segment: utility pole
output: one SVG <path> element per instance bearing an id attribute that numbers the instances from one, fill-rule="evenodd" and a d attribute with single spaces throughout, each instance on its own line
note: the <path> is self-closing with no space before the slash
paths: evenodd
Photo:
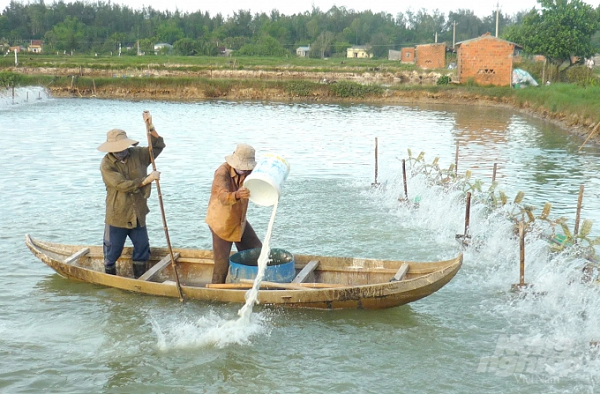
<path id="1" fill-rule="evenodd" d="M 457 24 L 455 20 L 453 23 L 453 42 L 452 47 L 454 50 L 455 46 L 455 40 L 456 24 Z"/>
<path id="2" fill-rule="evenodd" d="M 14 49 L 15 59 L 15 67 L 19 66 L 18 65 L 18 50 L 16 49 Z"/>
<path id="3" fill-rule="evenodd" d="M 435 32 L 435 43 L 437 43 L 438 42 L 437 37 L 437 32 Z"/>
<path id="4" fill-rule="evenodd" d="M 496 14 L 496 31 L 495 35 L 496 39 L 498 37 L 499 25 L 499 12 L 500 8 L 499 3 L 497 3 Z"/>

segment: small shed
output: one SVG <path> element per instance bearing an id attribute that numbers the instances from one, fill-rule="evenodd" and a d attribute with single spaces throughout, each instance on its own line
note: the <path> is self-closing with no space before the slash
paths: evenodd
<path id="1" fill-rule="evenodd" d="M 517 48 L 521 48 L 520 45 L 498 38 L 486 33 L 480 37 L 456 43 L 457 57 L 457 75 L 459 83 L 463 83 L 469 79 L 481 85 L 510 86 L 511 82 L 513 66 L 513 61 Z"/>
<path id="2" fill-rule="evenodd" d="M 401 59 L 401 51 L 393 50 L 389 50 L 388 53 L 388 60 L 400 61 Z"/>
<path id="3" fill-rule="evenodd" d="M 433 44 L 417 45 L 416 48 L 416 65 L 423 69 L 428 69 L 445 68 L 445 59 L 446 47 L 444 43 L 437 43 Z"/>
<path id="4" fill-rule="evenodd" d="M 370 46 L 366 45 L 360 45 L 356 46 L 353 46 L 347 49 L 347 58 L 372 58 L 373 54 L 369 52 L 371 48 Z"/>
<path id="5" fill-rule="evenodd" d="M 28 47 L 28 51 L 34 53 L 42 53 L 42 49 L 43 41 L 41 40 L 30 40 L 30 44 Z"/>
<path id="6" fill-rule="evenodd" d="M 401 63 L 408 63 L 412 64 L 415 63 L 415 48 L 411 47 L 405 47 L 407 48 L 402 48 L 401 53 L 402 53 L 401 58 Z"/>
<path id="7" fill-rule="evenodd" d="M 296 55 L 299 57 L 309 57 L 310 46 L 301 46 L 296 49 Z"/>

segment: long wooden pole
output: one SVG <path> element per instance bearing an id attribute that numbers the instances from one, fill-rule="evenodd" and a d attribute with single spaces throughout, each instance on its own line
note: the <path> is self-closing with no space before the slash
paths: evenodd
<path id="1" fill-rule="evenodd" d="M 160 186 L 159 179 L 155 180 L 158 197 L 163 223 L 164 230 L 167 244 L 171 258 L 171 262 L 174 273 L 175 278 L 180 301 L 183 302 L 183 294 L 177 271 L 176 263 L 173 251 L 171 246 L 167 223 L 164 208 Z M 156 166 L 154 158 L 152 145 L 150 125 L 149 121 L 145 120 L 150 158 L 152 165 L 153 171 L 156 171 Z M 149 113 L 148 111 L 144 111 L 145 113 Z"/>
<path id="2" fill-rule="evenodd" d="M 600 125 L 600 121 L 599 121 L 590 133 L 582 145 L 579 147 L 578 151 L 582 149 L 591 137 L 598 129 Z"/>

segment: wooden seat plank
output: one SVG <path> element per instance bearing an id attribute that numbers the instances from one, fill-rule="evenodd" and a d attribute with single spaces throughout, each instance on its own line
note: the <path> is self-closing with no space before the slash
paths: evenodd
<path id="1" fill-rule="evenodd" d="M 151 280 L 161 271 L 168 266 L 171 262 L 171 255 L 169 254 L 162 259 L 156 264 L 153 266 L 141 276 L 137 279 L 144 281 L 147 281 Z M 174 257 L 176 261 L 179 257 L 181 253 L 174 253 Z"/>
<path id="2" fill-rule="evenodd" d="M 404 277 L 408 271 L 409 267 L 410 266 L 406 263 L 403 263 L 398 270 L 394 276 L 390 281 L 390 282 L 399 281 L 403 280 Z"/>
<path id="3" fill-rule="evenodd" d="M 65 264 L 71 264 L 81 257 L 89 253 L 90 251 L 90 249 L 88 248 L 84 248 L 66 258 L 64 261 Z"/>
<path id="4" fill-rule="evenodd" d="M 320 263 L 319 260 L 313 260 L 309 261 L 292 281 L 291 283 L 301 283 L 306 282 L 310 274 L 313 273 Z"/>

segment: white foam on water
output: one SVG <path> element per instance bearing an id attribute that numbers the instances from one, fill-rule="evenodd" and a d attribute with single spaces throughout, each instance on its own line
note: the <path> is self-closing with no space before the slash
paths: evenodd
<path id="1" fill-rule="evenodd" d="M 43 87 L 33 86 L 28 87 L 17 87 L 13 89 L 11 88 L 6 88 L 0 89 L 0 109 L 8 108 L 12 105 L 20 105 L 35 104 L 49 99 L 50 97 L 47 90 Z"/>
<path id="2" fill-rule="evenodd" d="M 536 220 L 533 229 L 525 236 L 525 283 L 534 285 L 520 292 L 511 292 L 511 286 L 520 282 L 520 245 L 515 229 L 516 224 L 509 219 L 516 209 L 515 205 L 509 202 L 504 207 L 492 210 L 489 206 L 474 196 L 471 202 L 469 232 L 471 244 L 463 250 L 464 256 L 463 266 L 453 282 L 460 282 L 460 292 L 470 292 L 480 299 L 479 305 L 471 305 L 491 318 L 505 320 L 505 328 L 490 334 L 490 340 L 498 342 L 495 354 L 500 352 L 507 375 L 535 373 L 554 378 L 564 378 L 587 388 L 600 367 L 600 283 L 583 283 L 581 268 L 589 262 L 571 251 L 552 253 L 547 238 L 554 230 L 547 222 Z M 432 185 L 423 175 L 408 178 L 409 200 L 419 199 L 418 207 L 398 202 L 398 197 L 404 195 L 402 178 L 394 177 L 384 182 L 386 187 L 367 191 L 374 196 L 373 202 L 398 217 L 397 226 L 427 233 L 435 232 L 435 243 L 423 248 L 435 248 L 456 242 L 455 235 L 464 233 L 465 210 L 464 191 Z"/>
<path id="3" fill-rule="evenodd" d="M 159 350 L 164 351 L 175 349 L 195 349 L 207 347 L 223 348 L 232 345 L 249 345 L 251 336 L 260 335 L 267 335 L 271 332 L 267 323 L 269 319 L 266 312 L 256 313 L 244 320 L 240 319 L 233 319 L 211 311 L 194 321 L 186 320 L 160 325 L 156 319 L 151 319 L 153 331 L 157 337 L 157 346 Z"/>
<path id="4" fill-rule="evenodd" d="M 231 345 L 248 345 L 252 336 L 262 334 L 269 331 L 265 324 L 267 320 L 265 313 L 252 314 L 253 306 L 258 303 L 258 292 L 265 273 L 270 252 L 270 240 L 278 203 L 274 204 L 271 217 L 258 261 L 257 275 L 251 289 L 246 292 L 245 296 L 246 302 L 238 312 L 238 318 L 234 320 L 219 315 L 212 311 L 195 321 L 177 322 L 165 330 L 161 329 L 160 325 L 153 318 L 152 325 L 158 341 L 157 345 L 160 350 L 199 348 L 210 346 L 221 348 Z"/>

